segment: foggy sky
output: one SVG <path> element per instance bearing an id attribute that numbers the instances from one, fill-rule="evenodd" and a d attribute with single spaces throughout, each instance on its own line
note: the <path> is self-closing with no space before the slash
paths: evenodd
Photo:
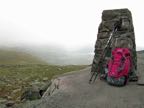
<path id="1" fill-rule="evenodd" d="M 98 27 L 101 21 L 101 14 L 103 10 L 108 9 L 129 8 L 132 13 L 136 39 L 136 43 L 138 47 L 144 47 L 143 40 L 144 42 L 144 32 L 143 27 L 144 23 L 143 19 L 144 19 L 143 9 L 144 11 L 143 1 L 141 0 L 133 1 L 135 0 L 1 0 L 0 3 L 0 45 L 44 45 L 53 44 L 65 46 L 67 48 L 75 48 L 84 46 L 88 45 L 93 47 L 95 43 Z"/>

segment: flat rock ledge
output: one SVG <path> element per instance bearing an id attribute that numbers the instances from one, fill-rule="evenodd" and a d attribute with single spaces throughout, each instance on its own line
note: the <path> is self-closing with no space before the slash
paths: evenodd
<path id="1" fill-rule="evenodd" d="M 55 79 L 53 84 L 55 88 L 55 90 L 52 88 L 45 93 L 42 99 L 33 101 L 29 101 L 22 105 L 16 107 L 19 108 L 144 108 L 144 86 L 140 86 L 135 82 L 130 82 L 124 87 L 116 87 L 108 85 L 105 81 L 101 81 L 98 77 L 96 81 L 94 84 L 89 84 L 88 81 L 90 77 L 90 67 L 87 68 L 77 72 L 73 72 L 65 74 L 59 76 Z M 140 75 L 144 75 L 140 73 L 144 71 L 143 65 L 140 61 L 140 64 L 138 64 L 139 68 L 141 68 L 139 74 Z M 144 76 L 141 76 L 141 80 L 144 79 Z"/>

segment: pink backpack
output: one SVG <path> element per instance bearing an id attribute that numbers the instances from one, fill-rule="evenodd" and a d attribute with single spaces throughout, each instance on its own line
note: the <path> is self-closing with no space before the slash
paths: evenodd
<path id="1" fill-rule="evenodd" d="M 119 80 L 120 81 L 121 76 L 122 77 L 126 78 L 124 79 L 126 80 L 128 79 L 128 75 L 131 67 L 132 66 L 131 57 L 130 50 L 127 48 L 115 48 L 112 52 L 112 58 L 108 63 L 108 75 L 107 75 L 109 79 L 112 78 L 113 78 L 114 81 L 111 83 L 116 83 L 114 82 L 116 81 L 116 82 L 121 83 L 117 81 L 116 80 Z M 127 81 L 123 81 L 122 83 L 123 83 L 126 83 Z M 114 85 L 116 84 L 112 84 Z M 122 84 L 120 84 L 122 85 L 124 84 Z"/>

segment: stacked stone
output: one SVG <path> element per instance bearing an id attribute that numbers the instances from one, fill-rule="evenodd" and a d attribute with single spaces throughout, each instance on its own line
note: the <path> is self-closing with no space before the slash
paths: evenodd
<path id="1" fill-rule="evenodd" d="M 128 48 L 131 50 L 132 54 L 132 58 L 133 66 L 132 71 L 135 71 L 137 67 L 137 59 L 136 50 L 135 39 L 133 23 L 132 18 L 131 12 L 127 9 L 117 9 L 115 10 L 104 10 L 102 14 L 102 21 L 100 25 L 99 26 L 97 37 L 97 40 L 95 46 L 95 53 L 92 65 L 91 72 L 93 72 L 97 71 L 98 62 L 103 52 L 109 38 L 110 34 L 112 31 L 114 27 L 114 26 L 117 22 L 121 22 L 119 26 L 117 31 L 114 34 L 108 50 L 105 58 L 105 62 L 107 62 L 107 58 L 109 58 L 111 57 L 111 53 L 112 49 L 117 48 L 115 47 Z M 102 68 L 103 70 L 103 67 Z"/>

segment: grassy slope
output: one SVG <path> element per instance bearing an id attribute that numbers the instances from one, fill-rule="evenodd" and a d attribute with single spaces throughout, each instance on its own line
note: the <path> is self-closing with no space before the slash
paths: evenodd
<path id="1" fill-rule="evenodd" d="M 46 65 L 42 65 L 38 64 L 40 65 L 10 65 L 0 66 L 0 98 L 8 98 L 9 95 L 12 99 L 12 100 L 19 101 L 20 97 L 22 93 L 23 88 L 31 87 L 29 86 L 34 82 L 43 82 L 43 78 L 48 78 L 50 80 L 53 76 L 68 72 L 82 69 L 86 67 L 87 66 L 73 66 L 75 65 L 67 66 L 58 66 Z M 16 91 L 18 92 L 13 92 Z"/>
<path id="2" fill-rule="evenodd" d="M 25 53 L 10 49 L 0 49 L 0 64 L 40 64 L 45 63 L 41 60 L 40 60 L 37 58 L 29 54 Z"/>
<path id="3" fill-rule="evenodd" d="M 82 69 L 86 67 L 87 66 L 82 66 L 78 65 L 78 66 L 75 65 L 63 66 L 49 65 L 40 60 L 33 56 L 26 53 L 19 52 L 14 50 L 4 49 L 0 49 L 0 98 L 4 98 L 8 99 L 9 95 L 10 96 L 12 100 L 19 100 L 22 92 L 22 88 L 24 88 L 29 87 L 32 83 L 36 81 L 41 82 L 43 81 L 43 78 L 47 78 L 50 80 L 53 76 L 68 72 Z"/>

